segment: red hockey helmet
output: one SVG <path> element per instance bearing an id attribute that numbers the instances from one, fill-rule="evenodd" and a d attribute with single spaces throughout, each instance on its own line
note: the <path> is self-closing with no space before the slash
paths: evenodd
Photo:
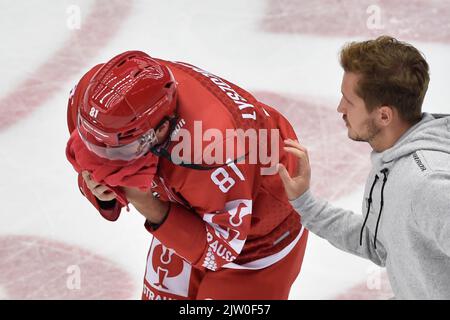
<path id="1" fill-rule="evenodd" d="M 79 81 L 70 92 L 69 97 L 67 111 L 67 123 L 70 134 L 77 128 L 78 115 L 79 111 L 79 106 L 84 97 L 85 92 L 87 87 L 95 74 L 101 68 L 103 64 L 99 64 L 94 67 L 87 72 Z"/>
<path id="2" fill-rule="evenodd" d="M 85 92 L 79 107 L 77 127 L 80 135 L 87 148 L 101 157 L 111 160 L 121 160 L 130 161 L 146 154 L 153 145 L 157 143 L 155 129 L 165 118 L 175 113 L 177 92 L 176 82 L 169 68 L 165 66 L 145 53 L 138 51 L 128 51 L 113 58 L 102 66 L 92 78 Z"/>

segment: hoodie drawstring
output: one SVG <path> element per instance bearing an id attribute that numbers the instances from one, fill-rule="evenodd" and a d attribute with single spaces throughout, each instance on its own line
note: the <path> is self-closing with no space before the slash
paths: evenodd
<path id="1" fill-rule="evenodd" d="M 380 171 L 384 175 L 383 182 L 381 189 L 381 196 L 380 207 L 377 220 L 374 239 L 374 245 L 375 249 L 377 249 L 376 242 L 377 240 L 378 228 L 384 203 L 384 188 L 387 181 L 387 177 L 388 169 L 386 168 Z M 362 246 L 362 239 L 364 228 L 368 219 L 368 217 L 370 210 L 372 202 L 372 196 L 373 190 L 380 176 L 376 175 L 375 174 L 375 178 L 371 187 L 369 195 L 366 215 L 360 232 L 360 246 Z"/>
<path id="2" fill-rule="evenodd" d="M 374 187 L 379 178 L 378 175 L 375 175 L 375 178 L 372 184 L 369 195 L 367 209 L 366 215 L 360 232 L 360 246 L 362 246 L 362 239 L 364 228 L 366 224 L 368 217 L 372 201 L 372 195 Z"/>
<path id="3" fill-rule="evenodd" d="M 387 177 L 388 169 L 386 168 L 380 171 L 384 174 L 384 176 L 381 191 L 381 195 L 380 208 L 376 225 L 374 240 L 374 245 L 375 249 L 377 248 L 376 245 L 379 222 L 381 217 L 381 215 L 384 203 L 384 188 L 387 181 Z"/>

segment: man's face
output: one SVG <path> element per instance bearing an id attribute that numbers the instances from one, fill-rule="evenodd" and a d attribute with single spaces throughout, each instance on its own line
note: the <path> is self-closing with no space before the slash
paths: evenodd
<path id="1" fill-rule="evenodd" d="M 342 97 L 337 110 L 338 112 L 343 114 L 343 119 L 345 122 L 348 129 L 348 137 L 353 140 L 369 142 L 382 130 L 376 125 L 375 118 L 375 110 L 371 113 L 368 112 L 366 108 L 365 103 L 362 98 L 357 95 L 355 91 L 360 76 L 354 73 L 345 72 L 343 78 L 341 87 Z"/>

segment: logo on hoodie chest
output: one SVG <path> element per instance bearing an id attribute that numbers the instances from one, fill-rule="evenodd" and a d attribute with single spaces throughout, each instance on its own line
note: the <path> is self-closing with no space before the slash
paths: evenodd
<path id="1" fill-rule="evenodd" d="M 414 152 L 412 155 L 413 158 L 415 162 L 418 166 L 421 171 L 426 171 L 427 169 L 417 154 L 417 152 Z"/>

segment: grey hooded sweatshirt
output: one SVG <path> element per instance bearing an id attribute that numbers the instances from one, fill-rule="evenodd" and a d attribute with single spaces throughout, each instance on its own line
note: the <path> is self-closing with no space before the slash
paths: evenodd
<path id="1" fill-rule="evenodd" d="M 316 199 L 309 190 L 291 203 L 301 216 L 302 224 L 309 230 L 328 241 L 337 248 L 370 260 L 380 266 L 385 267 L 396 299 L 450 299 L 450 117 L 441 117 L 424 113 L 421 121 L 412 127 L 398 140 L 394 146 L 380 153 L 371 152 L 372 169 L 366 183 L 361 215 L 332 206 L 324 200 Z"/>

